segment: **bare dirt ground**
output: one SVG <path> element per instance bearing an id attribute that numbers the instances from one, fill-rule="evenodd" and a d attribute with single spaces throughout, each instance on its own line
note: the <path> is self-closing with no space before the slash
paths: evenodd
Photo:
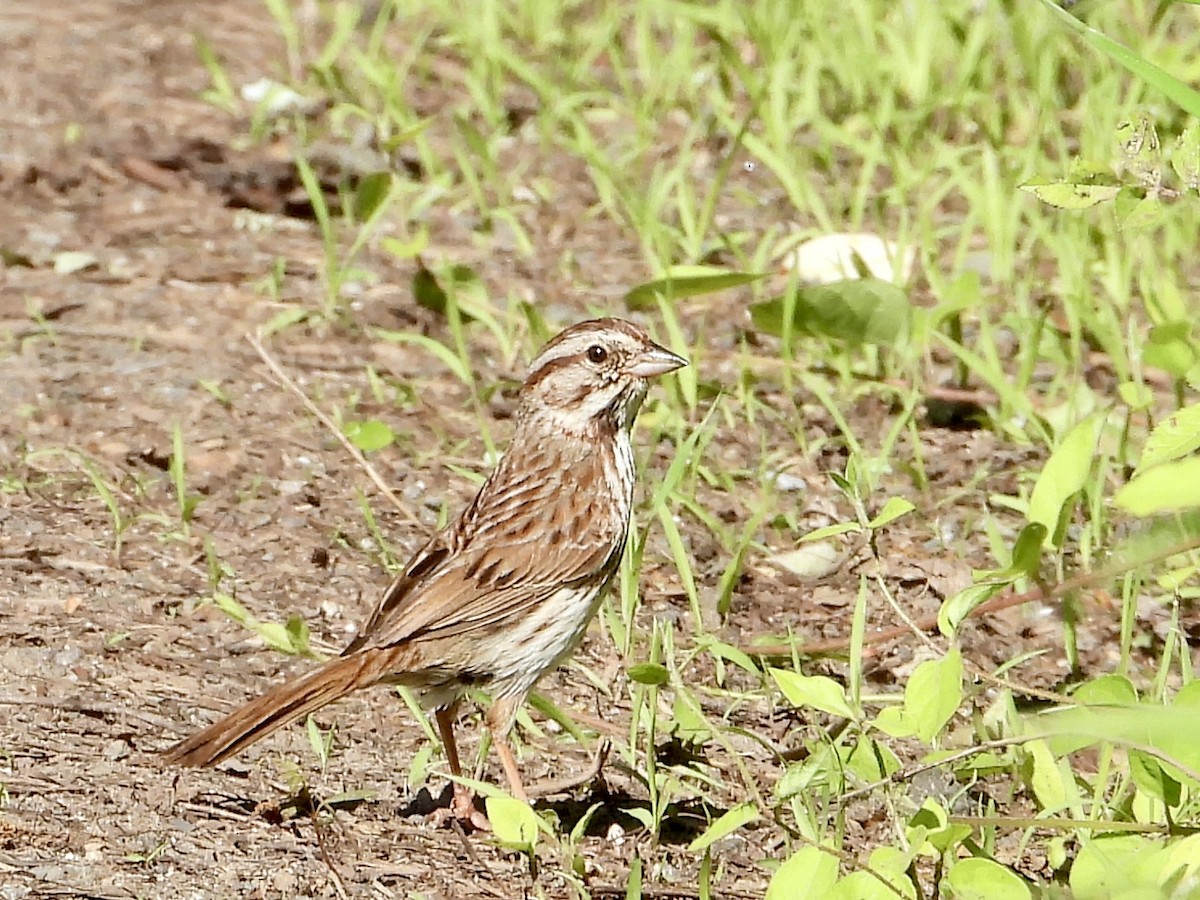
<path id="1" fill-rule="evenodd" d="M 400 703 L 381 690 L 337 706 L 338 750 L 325 773 L 316 769 L 302 729 L 290 728 L 219 772 L 170 771 L 155 756 L 177 738 L 278 677 L 290 664 L 198 598 L 212 592 L 209 559 L 219 559 L 241 602 L 261 619 L 305 618 L 319 647 L 336 652 L 388 579 L 363 523 L 358 492 L 368 495 L 398 556 L 414 548 L 434 524 L 442 501 L 456 509 L 471 488 L 452 467 L 481 468 L 481 442 L 463 390 L 417 354 L 372 342 L 356 328 L 291 329 L 272 348 L 309 394 L 328 406 L 368 393 L 364 364 L 418 387 L 419 402 L 380 410 L 402 437 L 376 464 L 411 507 L 404 516 L 382 501 L 331 436 L 280 387 L 242 336 L 282 309 L 254 287 L 279 257 L 287 260 L 289 303 L 319 304 L 321 243 L 308 222 L 282 218 L 262 229 L 244 209 L 248 194 L 271 197 L 287 154 L 237 149 L 235 123 L 197 98 L 208 82 L 192 47 L 192 31 L 203 31 L 226 58 L 236 84 L 254 79 L 277 54 L 271 25 L 257 0 L 152 3 L 112 0 L 67 5 L 8 0 L 0 7 L 0 204 L 0 775 L 0 897 L 333 897 L 473 897 L 569 896 L 569 888 L 553 874 L 532 875 L 522 858 L 428 822 L 423 813 L 444 800 L 442 779 L 408 785 L 409 764 L 427 739 Z M 551 259 L 568 243 L 593 282 L 568 284 L 559 270 L 480 251 L 464 224 L 447 217 L 431 224 L 435 248 L 476 267 L 490 285 L 556 300 L 560 319 L 644 278 L 619 227 L 563 207 L 562 218 L 533 224 Z M 620 896 L 633 853 L 648 859 L 647 880 L 672 896 L 691 896 L 693 874 L 671 848 L 704 826 L 681 808 L 679 833 L 652 847 L 615 808 L 645 800 L 616 765 L 602 781 L 549 802 L 569 826 L 592 802 L 605 804 L 583 844 L 593 896 Z M 732 640 L 793 627 L 814 637 L 844 635 L 859 577 L 853 572 L 805 591 L 753 564 L 735 597 Z M 1005 453 L 988 434 L 929 430 L 926 449 L 935 483 L 1003 488 Z M 901 532 L 891 537 L 896 590 L 922 614 L 967 577 L 966 564 L 940 565 Z M 436 332 L 438 325 L 407 296 L 412 272 L 372 260 L 388 277 L 355 305 L 357 321 Z M 984 666 L 1059 640 L 1053 619 L 1015 613 L 976 629 L 975 658 Z M 550 677 L 540 689 L 590 727 L 626 732 L 629 710 L 603 697 L 574 669 Z M 528 738 L 522 760 L 531 782 L 586 769 L 589 750 L 544 730 Z M 727 843 L 719 896 L 759 896 L 768 875 L 756 862 L 773 851 L 738 838 Z M 686 603 L 659 547 L 643 571 L 644 614 L 686 620 Z M 297 781 L 281 782 L 280 753 L 299 759 L 311 797 L 368 791 L 319 826 L 298 807 Z M 166 470 L 176 424 L 187 441 L 188 489 L 201 497 L 193 524 L 184 527 Z M 711 591 L 724 564 L 700 532 L 690 535 L 702 584 Z M 746 710 L 756 729 L 786 747 L 797 722 L 766 710 Z M 612 675 L 617 653 L 593 635 L 580 657 L 595 672 Z M 1109 633 L 1085 632 L 1083 653 L 1099 672 L 1109 669 Z M 484 351 L 477 360 L 482 379 L 495 383 L 517 375 L 513 363 Z M 745 760 L 769 790 L 778 760 L 748 741 Z M 1021 672 L 1032 683 L 1053 684 L 1063 675 L 1059 653 Z M 881 656 L 873 676 L 887 683 L 912 662 L 910 649 Z M 941 509 L 947 530 L 969 529 L 971 503 Z M 814 483 L 837 459 L 798 460 L 796 472 Z M 501 440 L 511 391 L 490 400 Z M 94 484 L 108 484 L 121 517 L 119 528 Z M 732 435 L 717 452 L 734 460 L 743 450 Z M 858 827 L 868 833 L 878 810 L 864 808 Z M 669 458 L 666 446 L 652 455 L 649 476 Z M 713 772 L 735 772 L 732 762 L 713 758 Z M 852 415 L 882 418 L 887 410 L 863 408 Z"/>

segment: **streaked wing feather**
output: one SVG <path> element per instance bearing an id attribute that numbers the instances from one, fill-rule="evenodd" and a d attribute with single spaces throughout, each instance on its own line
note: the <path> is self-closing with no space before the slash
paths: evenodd
<path id="1" fill-rule="evenodd" d="M 567 583 L 585 578 L 612 563 L 611 556 L 621 548 L 609 543 L 559 548 L 552 556 L 536 543 L 505 547 L 489 546 L 481 553 L 465 553 L 454 559 L 450 565 L 433 570 L 415 593 L 410 586 L 404 593 L 404 598 L 419 598 L 419 602 L 399 602 L 383 612 L 360 637 L 358 646 L 376 648 L 422 638 L 444 638 L 492 626 L 532 608 Z M 492 576 L 482 581 L 471 572 L 474 560 L 498 555 L 510 567 L 505 573 L 495 569 Z"/>
<path id="2" fill-rule="evenodd" d="M 446 637 L 489 626 L 537 605 L 556 589 L 614 564 L 623 547 L 628 499 L 614 507 L 599 500 L 597 487 L 605 485 L 604 462 L 593 446 L 580 443 L 557 443 L 552 451 L 543 441 L 527 454 L 507 454 L 458 521 L 435 536 L 417 555 L 387 593 L 352 648 L 383 647 L 421 638 Z"/>

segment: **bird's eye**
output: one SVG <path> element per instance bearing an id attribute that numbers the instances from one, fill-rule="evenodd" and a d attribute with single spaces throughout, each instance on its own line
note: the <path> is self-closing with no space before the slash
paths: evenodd
<path id="1" fill-rule="evenodd" d="M 599 345 L 592 345 L 586 350 L 587 359 L 594 364 L 599 364 L 604 362 L 608 358 L 608 353 L 606 349 Z"/>

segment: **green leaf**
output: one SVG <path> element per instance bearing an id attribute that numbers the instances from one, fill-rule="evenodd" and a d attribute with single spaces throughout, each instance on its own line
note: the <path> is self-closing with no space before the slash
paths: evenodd
<path id="1" fill-rule="evenodd" d="M 771 879 L 764 900 L 822 900 L 827 897 L 837 878 L 838 868 L 837 858 L 819 848 L 810 846 L 801 849 L 779 867 Z"/>
<path id="2" fill-rule="evenodd" d="M 305 620 L 296 614 L 288 618 L 284 626 L 288 642 L 294 653 L 305 655 L 313 655 L 310 642 L 310 630 Z"/>
<path id="3" fill-rule="evenodd" d="M 1185 511 L 1151 520 L 1119 542 L 1110 552 L 1110 562 L 1115 570 L 1123 570 L 1146 566 L 1176 554 L 1200 548 L 1200 511 Z"/>
<path id="4" fill-rule="evenodd" d="M 1052 453 L 1039 476 L 1029 499 L 1028 522 L 1042 524 L 1047 530 L 1047 541 L 1060 542 L 1059 524 L 1065 513 L 1068 501 L 1082 489 L 1091 470 L 1103 420 L 1102 414 L 1094 414 L 1077 423 L 1066 435 Z"/>
<path id="5" fill-rule="evenodd" d="M 1155 797 L 1169 807 L 1177 807 L 1181 801 L 1182 784 L 1169 774 L 1155 758 L 1143 751 L 1131 749 L 1127 752 L 1131 777 L 1139 789 Z"/>
<path id="6" fill-rule="evenodd" d="M 665 277 L 634 287 L 625 296 L 626 307 L 632 310 L 654 309 L 657 295 L 668 299 L 680 299 L 708 294 L 754 282 L 765 277 L 766 273 L 740 272 L 712 266 L 675 266 L 668 269 Z"/>
<path id="7" fill-rule="evenodd" d="M 908 872 L 912 861 L 910 855 L 892 847 L 880 847 L 872 851 L 865 869 L 853 872 L 839 880 L 829 895 L 829 900 L 916 900 L 918 894 Z"/>
<path id="8" fill-rule="evenodd" d="M 364 222 L 372 218 L 379 209 L 387 200 L 391 192 L 394 178 L 393 173 L 386 171 L 378 171 L 365 176 L 357 184 L 354 195 L 353 206 L 355 219 L 359 222 Z"/>
<path id="9" fill-rule="evenodd" d="M 1074 898 L 1128 898 L 1133 897 L 1156 898 L 1167 896 L 1159 889 L 1158 878 L 1160 868 L 1165 861 L 1160 845 L 1140 835 L 1097 836 L 1090 840 L 1084 839 L 1070 870 L 1069 885 Z"/>
<path id="10" fill-rule="evenodd" d="M 448 296 L 435 276 L 418 257 L 418 268 L 412 279 L 412 290 L 414 298 L 418 305 L 441 316 L 445 316 L 448 303 Z"/>
<path id="11" fill-rule="evenodd" d="M 758 807 L 752 802 L 747 802 L 738 805 L 727 811 L 717 819 L 698 837 L 687 847 L 688 851 L 697 853 L 705 851 L 715 843 L 751 822 L 756 821 L 759 817 Z"/>
<path id="12" fill-rule="evenodd" d="M 1171 158 L 1171 166 L 1183 184 L 1185 188 L 1195 191 L 1200 191 L 1200 122 L 1192 121 L 1180 135 L 1172 151 Z"/>
<path id="13" fill-rule="evenodd" d="M 1005 587 L 1004 583 L 991 582 L 971 586 L 944 601 L 938 612 L 938 629 L 947 638 L 953 637 L 962 621 L 966 619 L 974 609 L 991 598 Z"/>
<path id="14" fill-rule="evenodd" d="M 963 668 L 961 652 L 955 647 L 942 659 L 928 660 L 917 666 L 910 677 L 905 689 L 905 710 L 908 721 L 912 723 L 917 737 L 926 743 L 930 743 L 950 720 L 962 701 L 962 680 Z"/>
<path id="15" fill-rule="evenodd" d="M 1137 516 L 1144 516 L 1167 511 L 1200 508 L 1200 457 L 1193 457 L 1182 461 L 1162 464 L 1138 476 L 1118 490 L 1114 497 L 1114 503 Z"/>
<path id="16" fill-rule="evenodd" d="M 660 686 L 666 684 L 669 680 L 669 672 L 662 664 L 647 662 L 634 665 L 629 668 L 627 674 L 632 681 L 645 685 Z"/>
<path id="17" fill-rule="evenodd" d="M 1068 11 L 1057 4 L 1056 0 L 1041 0 L 1042 4 L 1063 24 L 1080 34 L 1096 48 L 1127 69 L 1146 83 L 1159 90 L 1194 118 L 1200 118 L 1200 94 L 1184 83 L 1132 51 L 1082 22 Z"/>
<path id="18" fill-rule="evenodd" d="M 471 386 L 473 382 L 472 372 L 466 363 L 450 349 L 433 338 L 420 334 L 382 329 L 374 329 L 372 333 L 385 340 L 402 344 L 410 344 L 422 348 L 436 357 L 457 377 L 467 386 Z"/>
<path id="19" fill-rule="evenodd" d="M 1048 532 L 1044 524 L 1038 523 L 1029 523 L 1022 528 L 1014 544 L 1011 556 L 1010 572 L 1014 575 L 1022 575 L 1028 577 L 1035 577 L 1039 574 L 1043 548 Z"/>
<path id="20" fill-rule="evenodd" d="M 881 731 L 894 738 L 904 738 L 913 736 L 916 732 L 916 727 L 902 706 L 887 706 L 879 711 L 872 724 Z"/>
<path id="21" fill-rule="evenodd" d="M 640 857 L 635 856 L 631 864 L 629 875 L 627 881 L 625 900 L 642 900 L 643 896 L 642 885 L 642 861 Z"/>
<path id="22" fill-rule="evenodd" d="M 1127 210 L 1118 216 L 1118 225 L 1121 230 L 1127 232 L 1135 232 L 1152 230 L 1162 223 L 1164 216 L 1164 210 L 1161 198 L 1154 195 L 1141 198 Z"/>
<path id="23" fill-rule="evenodd" d="M 794 298 L 792 329 L 799 333 L 843 341 L 853 347 L 867 344 L 890 345 L 902 342 L 908 334 L 911 318 L 911 309 L 906 292 L 890 282 L 868 278 L 797 288 Z M 751 319 L 756 328 L 766 333 L 781 337 L 786 333 L 784 318 L 788 299 L 780 297 L 750 306 Z"/>
<path id="24" fill-rule="evenodd" d="M 485 799 L 486 815 L 496 838 L 507 847 L 525 852 L 531 852 L 537 840 L 540 827 L 540 820 L 529 804 L 513 797 L 503 796 L 492 796 Z"/>
<path id="25" fill-rule="evenodd" d="M 870 529 L 878 529 L 915 510 L 914 504 L 903 498 L 891 496 L 885 504 L 883 510 L 867 523 Z"/>
<path id="26" fill-rule="evenodd" d="M 1176 411 L 1160 422 L 1152 431 L 1147 439 L 1134 473 L 1135 477 L 1160 464 L 1180 459 L 1193 453 L 1200 449 L 1200 404 L 1195 404 Z"/>
<path id="27" fill-rule="evenodd" d="M 1193 770 L 1200 770 L 1200 717 L 1188 713 L 1182 715 L 1180 709 L 1152 704 L 1127 704 L 1089 707 L 1084 706 L 1054 709 L 1040 715 L 1026 717 L 1025 722 L 1034 733 L 1050 736 L 1060 736 L 1078 739 L 1085 738 L 1093 742 L 1106 741 L 1134 748 L 1147 748 L 1156 750 Z M 1186 777 L 1184 773 L 1172 772 L 1173 776 Z"/>
<path id="28" fill-rule="evenodd" d="M 1030 900 L 1032 895 L 1026 883 L 1016 874 L 1002 865 L 984 857 L 971 857 L 957 861 L 946 875 L 947 897 L 956 900 Z"/>
<path id="29" fill-rule="evenodd" d="M 1094 705 L 1135 704 L 1138 700 L 1137 692 L 1131 681 L 1125 676 L 1117 674 L 1109 674 L 1096 677 L 1080 685 L 1072 694 L 1072 698 L 1082 704 Z"/>
<path id="30" fill-rule="evenodd" d="M 1115 200 L 1121 189 L 1121 185 L 1114 177 L 1111 184 L 1097 180 L 1082 181 L 1078 180 L 1054 180 L 1037 176 L 1020 185 L 1020 189 L 1032 194 L 1043 202 L 1060 209 L 1077 210 L 1089 208 L 1100 203 Z"/>
<path id="31" fill-rule="evenodd" d="M 827 676 L 805 676 L 789 670 L 771 668 L 769 672 L 788 701 L 798 708 L 811 707 L 838 716 L 850 719 L 857 717 L 849 703 L 842 685 Z"/>
<path id="32" fill-rule="evenodd" d="M 1172 321 L 1158 324 L 1152 327 L 1147 336 L 1147 341 L 1142 350 L 1143 360 L 1146 365 L 1162 369 L 1175 378 L 1186 377 L 1197 359 L 1197 351 L 1192 338 L 1192 324 L 1186 321 Z"/>
<path id="33" fill-rule="evenodd" d="M 397 258 L 403 260 L 416 258 L 420 263 L 420 254 L 427 249 L 429 242 L 429 233 L 427 225 L 421 224 L 409 240 L 405 241 L 394 237 L 382 237 L 379 242 L 382 248 Z"/>
<path id="34" fill-rule="evenodd" d="M 1025 750 L 1028 755 L 1029 765 L 1029 783 L 1042 810 L 1048 813 L 1054 813 L 1067 807 L 1072 793 L 1068 788 L 1064 775 L 1048 744 L 1042 740 L 1033 740 L 1025 744 Z"/>
<path id="35" fill-rule="evenodd" d="M 304 322 L 313 315 L 313 311 L 300 307 L 289 307 L 272 317 L 261 329 L 261 336 L 266 337 L 290 327 Z"/>
<path id="36" fill-rule="evenodd" d="M 940 802 L 932 797 L 927 797 L 921 807 L 910 819 L 907 826 L 910 842 L 922 852 L 928 852 L 927 844 L 940 854 L 944 854 L 960 845 L 966 838 L 970 837 L 972 830 L 969 826 L 950 823 L 948 812 Z"/>
<path id="37" fill-rule="evenodd" d="M 395 434 L 387 424 L 377 420 L 357 420 L 344 423 L 341 430 L 355 447 L 364 452 L 373 452 L 388 446 L 394 442 Z"/>

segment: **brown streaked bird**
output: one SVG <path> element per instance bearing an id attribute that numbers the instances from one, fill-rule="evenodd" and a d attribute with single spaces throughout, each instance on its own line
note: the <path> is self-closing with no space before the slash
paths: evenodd
<path id="1" fill-rule="evenodd" d="M 643 328 L 615 317 L 576 323 L 546 344 L 533 361 L 519 393 L 514 434 L 506 452 L 464 512 L 422 546 L 388 589 L 365 626 L 339 657 L 280 685 L 166 751 L 167 760 L 184 765 L 211 766 L 243 750 L 271 732 L 361 688 L 378 683 L 408 685 L 433 712 L 453 775 L 461 772 L 453 730 L 457 703 L 469 686 L 484 688 L 494 700 L 484 718 L 514 796 L 528 799 L 508 739 L 519 706 L 538 679 L 564 659 L 580 641 L 619 565 L 630 519 L 635 477 L 630 431 L 651 379 L 686 365 L 686 360 L 653 342 Z M 483 826 L 470 791 L 455 782 L 453 814 Z"/>

